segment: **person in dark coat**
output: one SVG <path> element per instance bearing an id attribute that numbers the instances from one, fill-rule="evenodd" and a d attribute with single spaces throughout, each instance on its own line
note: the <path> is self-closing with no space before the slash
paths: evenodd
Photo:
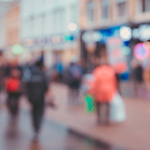
<path id="1" fill-rule="evenodd" d="M 38 136 L 42 121 L 44 109 L 44 103 L 45 95 L 48 89 L 48 84 L 46 78 L 46 77 L 43 70 L 42 71 L 42 66 L 43 66 L 41 62 L 39 60 L 36 64 L 36 65 L 30 67 L 30 78 L 27 82 L 26 91 L 27 89 L 27 95 L 32 107 L 32 114 L 33 126 L 35 133 L 34 141 L 35 140 L 37 140 Z"/>
<path id="2" fill-rule="evenodd" d="M 142 66 L 138 63 L 135 67 L 132 72 L 132 76 L 134 85 L 135 94 L 138 94 L 138 91 L 139 87 L 143 86 L 143 88 L 145 88 L 144 85 L 143 73 L 144 71 Z"/>

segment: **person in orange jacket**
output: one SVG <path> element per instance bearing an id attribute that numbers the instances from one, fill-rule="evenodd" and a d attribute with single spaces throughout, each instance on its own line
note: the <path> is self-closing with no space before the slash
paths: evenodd
<path id="1" fill-rule="evenodd" d="M 114 95 L 117 91 L 117 83 L 116 74 L 113 68 L 109 65 L 104 63 L 96 68 L 95 69 L 93 72 L 94 79 L 90 92 L 90 94 L 92 94 L 95 100 L 96 104 L 97 112 L 98 124 L 102 123 L 101 122 L 100 115 L 100 110 L 102 105 L 105 104 L 107 109 L 106 114 L 106 119 L 105 123 L 108 124 L 109 122 L 109 104 L 111 101 Z"/>

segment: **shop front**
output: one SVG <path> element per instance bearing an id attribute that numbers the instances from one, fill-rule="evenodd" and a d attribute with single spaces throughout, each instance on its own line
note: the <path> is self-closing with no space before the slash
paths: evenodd
<path id="1" fill-rule="evenodd" d="M 132 49 L 134 49 L 134 52 L 133 61 L 137 61 L 138 62 L 143 66 L 144 70 L 144 78 L 146 82 L 150 82 L 150 23 L 143 23 L 141 24 L 136 24 L 132 25 L 132 37 L 131 42 L 132 40 L 131 45 Z"/>
<path id="2" fill-rule="evenodd" d="M 131 33 L 128 33 L 130 28 L 129 28 L 125 26 L 115 26 L 117 27 L 113 27 L 105 29 L 100 29 L 89 31 L 82 31 L 81 38 L 81 57 L 87 62 L 88 68 L 89 66 L 89 64 L 88 63 L 92 61 L 92 60 L 96 60 L 100 58 L 103 59 L 107 59 L 108 62 L 118 67 L 124 67 L 120 70 L 121 69 L 118 70 L 120 74 L 121 73 L 126 72 L 128 69 L 128 63 L 129 56 L 131 52 L 130 48 L 130 43 Z M 127 35 L 124 35 L 123 32 L 127 32 Z M 89 55 L 92 57 L 94 58 L 92 59 L 91 57 L 89 61 Z M 96 65 L 94 64 L 93 64 L 94 66 Z M 92 45 L 94 46 L 89 46 Z M 92 70 L 91 68 L 90 71 Z"/>
<path id="3" fill-rule="evenodd" d="M 78 50 L 77 35 L 66 35 L 60 34 L 58 35 L 53 35 L 42 38 L 29 38 L 24 40 L 22 44 L 23 44 L 24 48 L 25 49 L 29 49 L 33 56 L 36 57 L 41 57 L 39 56 L 43 54 L 43 57 L 45 65 L 45 66 L 49 68 L 51 66 L 57 61 L 62 61 L 62 63 L 67 64 L 70 62 L 71 55 L 75 53 L 75 54 L 78 53 L 77 48 Z"/>

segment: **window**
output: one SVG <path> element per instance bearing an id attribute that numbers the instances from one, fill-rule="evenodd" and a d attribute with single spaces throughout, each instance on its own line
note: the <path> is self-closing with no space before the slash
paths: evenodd
<path id="1" fill-rule="evenodd" d="M 139 3 L 140 11 L 141 13 L 150 12 L 150 0 L 140 0 Z"/>
<path id="2" fill-rule="evenodd" d="M 95 5 L 94 1 L 89 1 L 87 4 L 87 14 L 88 20 L 89 22 L 93 22 L 94 20 L 94 15 Z"/>
<path id="3" fill-rule="evenodd" d="M 71 6 L 71 22 L 78 23 L 78 17 L 79 19 L 78 14 L 78 9 L 77 4 L 76 6 L 75 4 Z"/>
<path id="4" fill-rule="evenodd" d="M 105 20 L 109 19 L 110 17 L 110 11 L 111 13 L 110 8 L 111 10 L 110 4 L 110 0 L 102 0 L 102 19 Z"/>
<path id="5" fill-rule="evenodd" d="M 63 32 L 65 23 L 64 17 L 65 19 L 65 10 L 63 9 L 56 9 L 53 13 L 53 25 L 55 32 L 59 33 L 62 32 Z"/>
<path id="6" fill-rule="evenodd" d="M 127 4 L 126 0 L 117 0 L 117 15 L 120 17 L 126 16 L 126 8 Z"/>

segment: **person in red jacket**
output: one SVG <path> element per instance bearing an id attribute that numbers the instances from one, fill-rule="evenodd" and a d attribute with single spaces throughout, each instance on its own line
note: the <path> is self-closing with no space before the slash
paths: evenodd
<path id="1" fill-rule="evenodd" d="M 117 85 L 116 74 L 113 68 L 110 66 L 106 64 L 103 64 L 99 66 L 93 71 L 94 81 L 92 85 L 91 91 L 90 92 L 94 97 L 96 104 L 97 110 L 98 124 L 101 123 L 100 115 L 100 110 L 102 105 L 105 104 L 107 109 L 106 114 L 106 119 L 105 123 L 109 123 L 109 104 L 111 101 L 113 97 L 117 90 Z"/>
<path id="2" fill-rule="evenodd" d="M 10 76 L 6 79 L 5 83 L 6 89 L 8 95 L 7 104 L 9 110 L 11 114 L 16 116 L 18 114 L 19 104 L 19 97 L 21 96 L 21 92 L 20 90 L 21 86 L 20 71 L 16 69 L 12 69 L 10 73 Z"/>

